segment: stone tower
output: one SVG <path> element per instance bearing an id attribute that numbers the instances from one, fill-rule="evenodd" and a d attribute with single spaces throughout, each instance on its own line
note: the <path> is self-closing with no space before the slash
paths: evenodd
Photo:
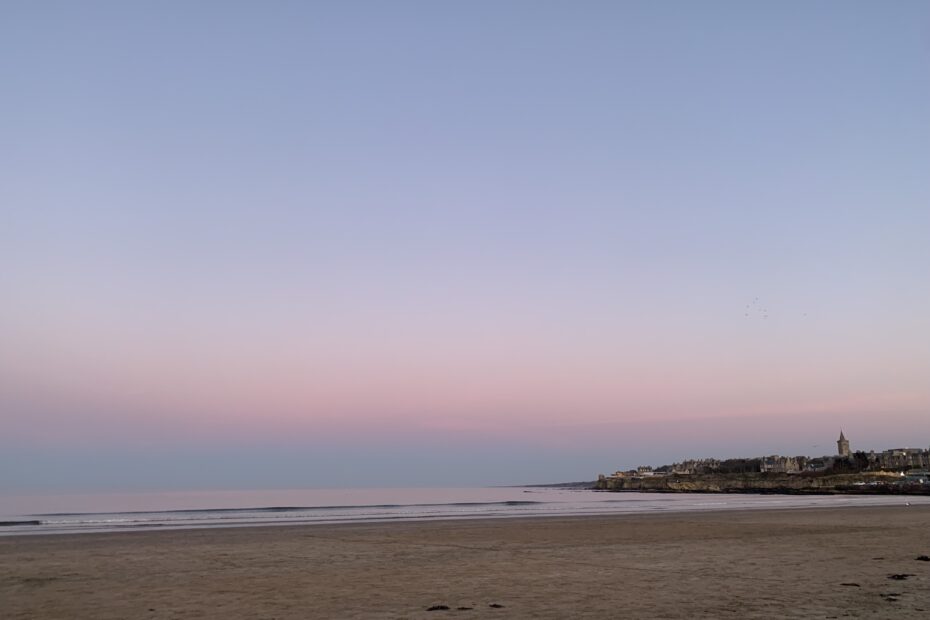
<path id="1" fill-rule="evenodd" d="M 850 457 L 850 452 L 849 441 L 845 437 L 841 429 L 841 432 L 839 438 L 837 442 L 838 454 L 841 457 Z"/>

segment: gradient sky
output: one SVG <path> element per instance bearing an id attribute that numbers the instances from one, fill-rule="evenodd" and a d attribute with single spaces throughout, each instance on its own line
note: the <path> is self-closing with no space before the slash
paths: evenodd
<path id="1" fill-rule="evenodd" d="M 618 468 L 694 457 L 831 453 L 841 425 L 856 449 L 930 445 L 930 2 L 19 2 L 6 0 L 0 14 L 0 490 L 489 484 L 587 479 Z"/>

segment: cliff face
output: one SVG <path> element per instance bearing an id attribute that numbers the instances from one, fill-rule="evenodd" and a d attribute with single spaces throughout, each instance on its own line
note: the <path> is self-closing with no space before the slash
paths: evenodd
<path id="1" fill-rule="evenodd" d="M 812 476 L 764 473 L 749 473 L 745 474 L 725 474 L 677 475 L 637 478 L 607 478 L 599 480 L 596 489 L 612 491 L 694 492 L 782 492 L 787 493 L 804 492 L 823 493 L 836 492 L 865 491 L 873 487 L 862 487 L 871 483 L 886 483 L 900 478 L 883 474 L 845 474 Z"/>

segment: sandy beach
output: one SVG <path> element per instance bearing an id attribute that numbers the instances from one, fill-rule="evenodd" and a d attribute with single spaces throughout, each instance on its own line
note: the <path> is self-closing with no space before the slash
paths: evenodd
<path id="1" fill-rule="evenodd" d="M 899 507 L 753 511 L 602 517 L 511 519 L 324 526 L 263 527 L 0 538 L 0 607 L 4 618 L 383 618 L 594 617 L 629 618 L 926 617 L 930 612 L 930 562 L 916 559 L 930 553 L 930 508 L 903 505 Z"/>

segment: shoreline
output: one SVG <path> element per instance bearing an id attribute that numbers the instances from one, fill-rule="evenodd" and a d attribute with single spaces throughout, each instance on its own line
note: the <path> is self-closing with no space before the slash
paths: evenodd
<path id="1" fill-rule="evenodd" d="M 621 492 L 628 491 L 674 493 L 701 493 L 706 492 L 729 493 L 762 493 L 807 495 L 812 494 L 867 495 L 930 495 L 930 486 L 926 482 L 926 476 L 912 479 L 902 473 L 865 471 L 853 473 L 824 473 L 796 472 L 792 473 L 760 472 L 642 475 L 632 473 L 609 476 L 601 475 L 596 484 L 597 490 Z"/>
<path id="2" fill-rule="evenodd" d="M 517 525 L 544 522 L 569 524 L 573 522 L 626 520 L 660 520 L 664 519 L 685 520 L 691 517 L 700 518 L 706 517 L 723 519 L 727 517 L 742 518 L 750 515 L 791 512 L 880 511 L 905 508 L 919 512 L 925 511 L 930 525 L 930 504 L 903 505 L 850 506 L 796 506 L 722 509 L 713 508 L 698 510 L 667 510 L 645 513 L 639 512 L 526 516 L 522 515 L 475 516 L 428 518 L 423 517 L 387 518 L 380 520 L 332 521 L 281 523 L 264 522 L 193 526 L 142 526 L 119 529 L 72 532 L 39 532 L 21 535 L 27 538 L 49 538 L 53 539 L 103 537 L 125 534 L 160 534 L 206 532 L 247 529 L 252 530 L 306 529 L 310 531 L 333 528 L 359 529 L 428 526 L 432 524 L 460 524 L 464 526 L 493 523 L 500 521 Z M 20 538 L 20 534 L 6 536 L 0 535 L 0 549 L 3 541 Z"/>
<path id="3" fill-rule="evenodd" d="M 178 618 L 182 617 L 367 618 L 508 617 L 754 618 L 836 616 L 924 617 L 930 608 L 930 562 L 917 559 L 930 553 L 930 506 L 894 506 L 729 510 L 676 513 L 506 518 L 145 531 L 124 537 L 121 532 L 0 537 L 0 596 L 8 618 Z M 450 610 L 427 611 L 428 607 L 444 605 Z"/>
<path id="4" fill-rule="evenodd" d="M 880 487 L 871 489 L 843 488 L 798 489 L 786 488 L 738 488 L 716 489 L 683 489 L 661 488 L 596 488 L 586 489 L 600 493 L 608 493 L 627 494 L 631 493 L 654 494 L 703 495 L 709 494 L 728 495 L 773 495 L 796 496 L 914 496 L 930 496 L 930 486 L 922 485 L 916 488 L 896 488 Z"/>
<path id="5" fill-rule="evenodd" d="M 734 514 L 771 511 L 842 510 L 865 509 L 907 506 L 930 508 L 930 502 L 925 501 L 912 504 L 903 497 L 882 496 L 885 501 L 875 504 L 849 504 L 831 505 L 826 503 L 781 505 L 770 504 L 718 507 L 716 502 L 706 507 L 696 504 L 660 506 L 645 510 L 619 508 L 614 511 L 580 509 L 576 512 L 554 512 L 497 514 L 491 513 L 412 515 L 398 515 L 375 517 L 341 518 L 297 517 L 279 521 L 257 517 L 235 521 L 199 523 L 189 522 L 160 522 L 101 525 L 58 525 L 24 515 L 21 520 L 0 522 L 0 538 L 90 536 L 94 535 L 155 532 L 218 530 L 249 528 L 315 528 L 337 526 L 389 526 L 394 523 L 422 524 L 450 522 L 481 522 L 556 519 L 594 519 L 603 518 L 681 516 L 707 514 Z M 709 492 L 617 491 L 591 491 L 598 494 L 628 494 L 679 496 L 688 495 L 715 496 L 722 500 L 728 497 L 759 495 L 771 497 L 781 494 L 748 492 L 713 493 Z M 129 513 L 76 513 L 64 516 L 149 515 L 184 513 L 191 512 L 184 510 Z M 195 513 L 226 513 L 243 511 L 255 514 L 266 511 L 277 512 L 279 508 L 253 508 L 242 509 L 198 509 Z M 802 495 L 839 499 L 843 494 L 806 494 Z M 786 497 L 798 498 L 798 494 L 785 494 Z"/>

